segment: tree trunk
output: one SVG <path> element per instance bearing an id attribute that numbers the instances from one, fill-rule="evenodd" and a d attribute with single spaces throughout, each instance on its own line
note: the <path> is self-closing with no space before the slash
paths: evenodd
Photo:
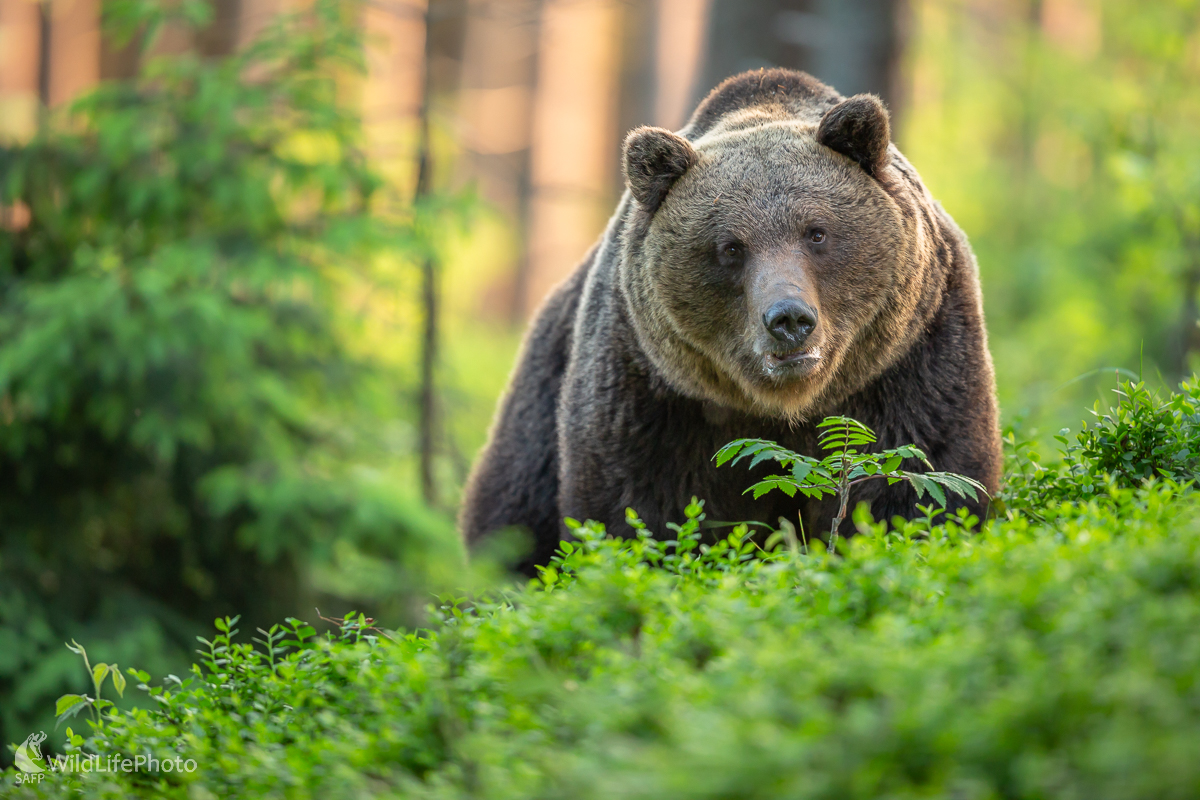
<path id="1" fill-rule="evenodd" d="M 437 505 L 438 496 L 434 473 L 437 416 L 435 378 L 435 367 L 438 343 L 438 304 L 436 264 L 432 255 L 426 255 L 421 266 L 421 298 L 424 321 L 421 344 L 419 404 L 419 465 L 422 494 L 426 504 Z M 418 173 L 414 200 L 419 207 L 430 194 L 431 180 L 431 166 L 429 119 L 431 76 L 432 37 L 430 33 L 435 4 L 431 0 L 425 14 L 426 24 L 423 90 L 418 119 Z"/>
<path id="2" fill-rule="evenodd" d="M 705 65 L 693 94 L 697 101 L 726 77 L 750 69 L 778 66 L 807 71 L 847 96 L 869 91 L 882 97 L 895 115 L 902 99 L 898 79 L 898 59 L 902 48 L 899 0 L 763 0 L 754 3 L 743 0 L 712 0 L 707 38 Z"/>

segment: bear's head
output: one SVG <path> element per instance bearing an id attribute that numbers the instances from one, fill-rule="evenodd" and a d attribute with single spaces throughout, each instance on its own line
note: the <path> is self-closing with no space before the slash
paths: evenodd
<path id="1" fill-rule="evenodd" d="M 805 74 L 778 70 L 734 78 L 713 92 L 679 135 L 656 127 L 633 130 L 625 144 L 625 172 L 633 204 L 625 229 L 619 281 L 639 344 L 668 381 L 685 394 L 749 412 L 800 420 L 864 386 L 911 347 L 924 321 L 923 308 L 935 295 L 937 235 L 930 198 L 890 141 L 888 113 L 877 97 L 861 95 L 845 99 Z"/>

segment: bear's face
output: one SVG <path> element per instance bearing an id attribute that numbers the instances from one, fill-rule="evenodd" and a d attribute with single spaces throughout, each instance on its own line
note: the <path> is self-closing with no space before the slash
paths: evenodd
<path id="1" fill-rule="evenodd" d="M 895 349 L 885 339 L 906 337 L 895 325 L 895 305 L 905 303 L 903 290 L 917 271 L 901 208 L 877 180 L 887 154 L 886 114 L 879 106 L 884 153 L 868 152 L 861 160 L 831 148 L 821 126 L 751 110 L 728 119 L 691 144 L 665 131 L 642 134 L 649 140 L 627 144 L 627 170 L 634 195 L 644 215 L 628 232 L 622 284 L 641 345 L 670 381 L 692 396 L 771 416 L 802 417 L 834 393 L 868 380 L 884 353 Z M 664 162 L 667 174 L 679 173 L 667 183 L 661 176 Z M 658 179 L 640 184 L 638 172 Z"/>

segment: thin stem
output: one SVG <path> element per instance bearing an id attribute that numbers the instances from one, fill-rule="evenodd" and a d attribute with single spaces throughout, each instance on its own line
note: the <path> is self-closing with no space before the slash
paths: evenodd
<path id="1" fill-rule="evenodd" d="M 836 544 L 841 523 L 845 517 L 850 485 L 847 480 L 848 468 L 846 447 L 844 443 L 841 453 L 841 469 L 838 477 L 839 487 L 839 510 L 833 521 L 830 539 L 830 551 L 836 552 Z M 849 422 L 843 424 L 845 438 L 849 439 Z"/>
<path id="2" fill-rule="evenodd" d="M 830 546 L 831 551 L 835 550 L 840 525 L 845 517 L 849 496 L 849 487 L 847 486 L 841 490 L 840 497 L 839 510 L 834 520 L 831 533 Z"/>
<path id="3" fill-rule="evenodd" d="M 859 484 L 870 480 L 889 477 L 897 477 L 883 474 L 877 474 L 875 475 L 871 475 L 865 476 L 850 482 L 847 487 L 853 487 Z"/>

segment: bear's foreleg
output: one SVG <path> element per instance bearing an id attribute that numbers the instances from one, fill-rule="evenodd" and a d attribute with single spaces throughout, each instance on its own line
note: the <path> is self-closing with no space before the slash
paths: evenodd
<path id="1" fill-rule="evenodd" d="M 487 534 L 516 527 L 532 535 L 533 549 L 516 567 L 529 576 L 536 574 L 535 565 L 547 563 L 558 546 L 561 521 L 558 500 L 557 407 L 561 382 L 570 350 L 574 317 L 586 269 L 586 263 L 551 296 L 540 312 L 525 341 L 517 367 L 499 407 L 488 442 L 469 479 L 458 524 L 469 548 L 474 548 Z"/>

